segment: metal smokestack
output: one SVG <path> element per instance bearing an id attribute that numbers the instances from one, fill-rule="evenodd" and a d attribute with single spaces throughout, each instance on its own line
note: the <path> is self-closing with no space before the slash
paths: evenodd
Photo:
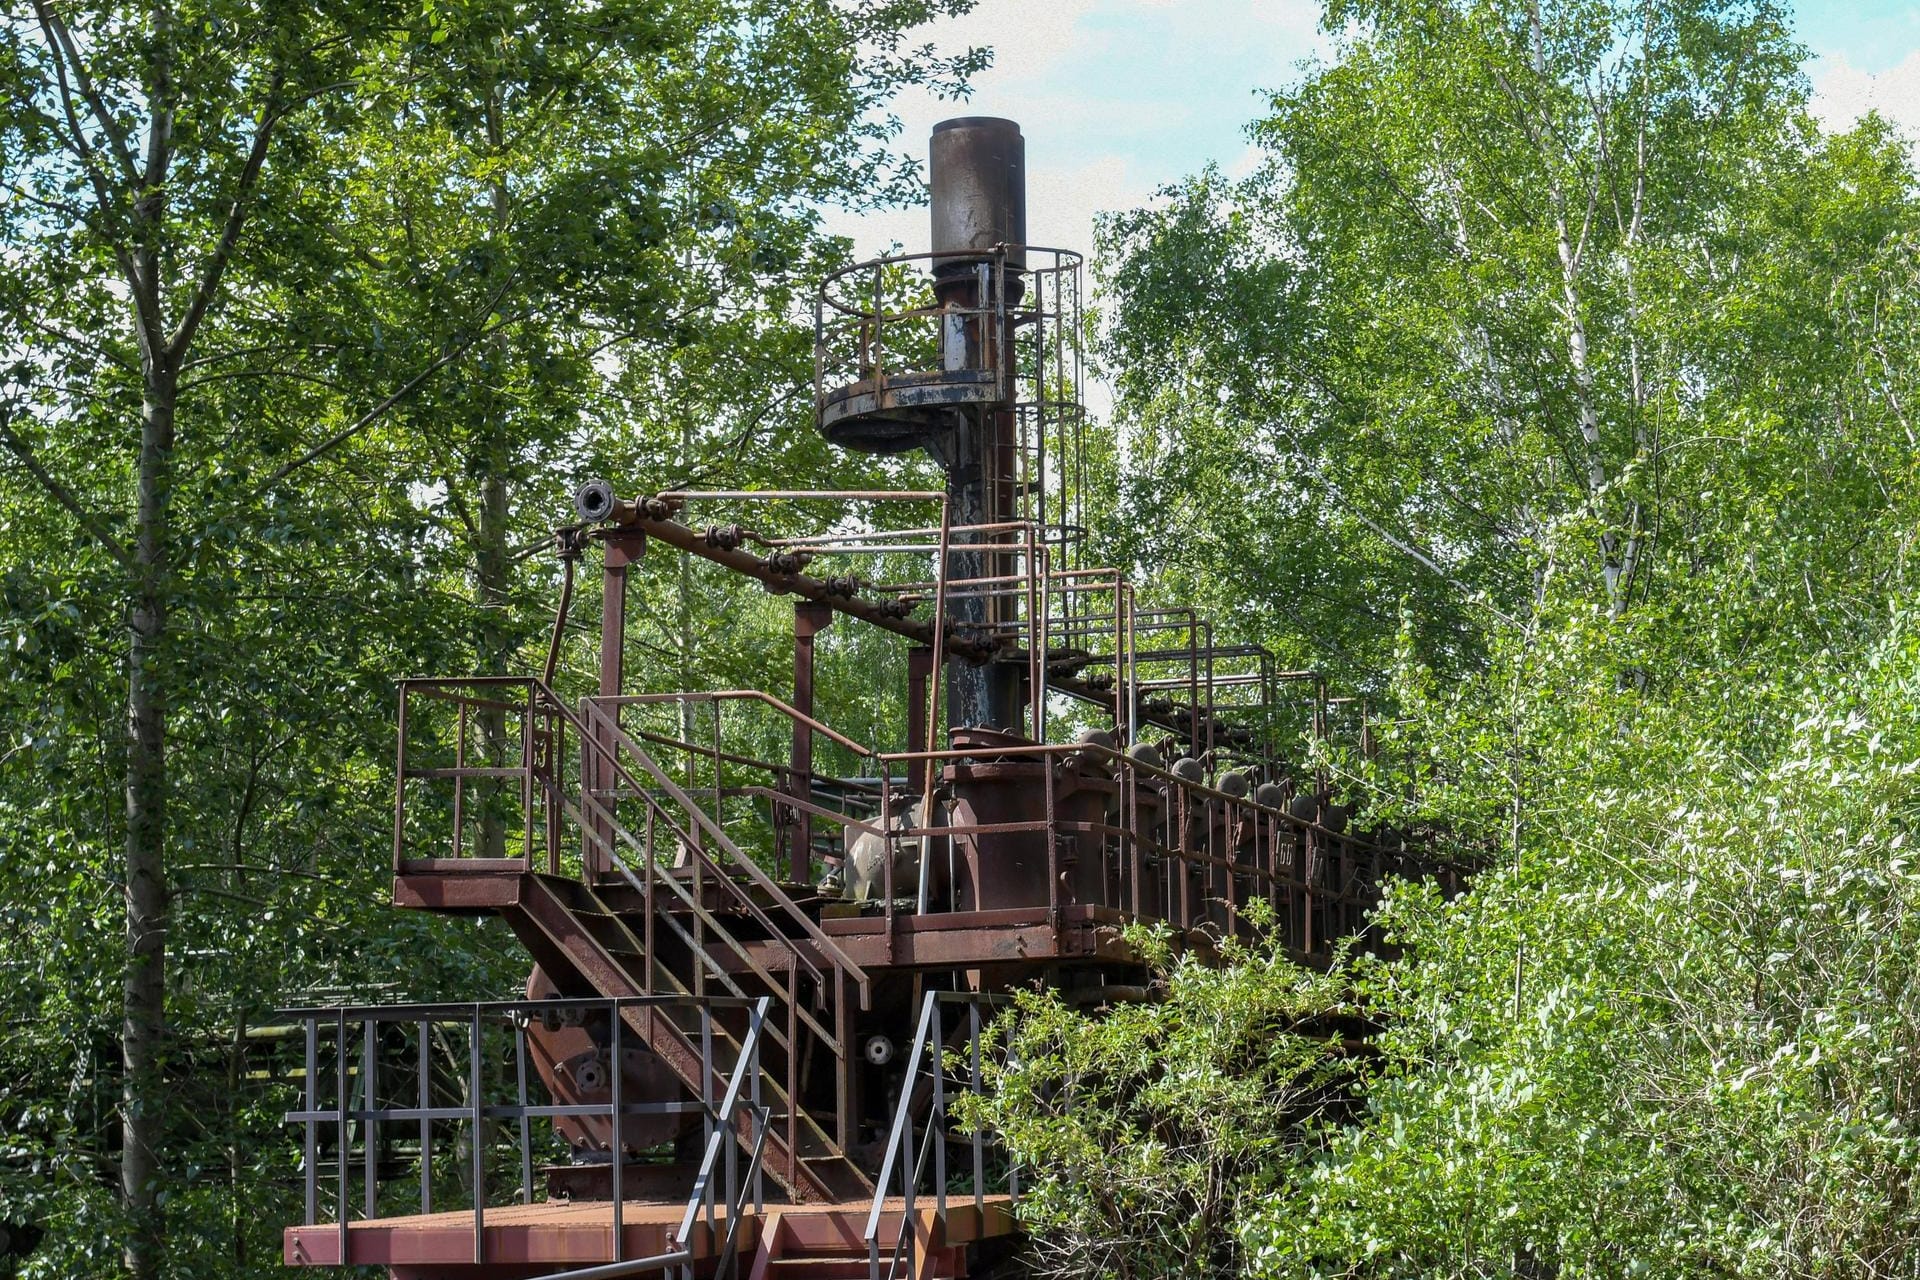
<path id="1" fill-rule="evenodd" d="M 987 352 L 1001 353 L 994 362 L 1005 367 L 1013 342 L 1013 316 L 1000 321 L 989 318 L 994 307 L 1011 308 L 1024 294 L 1026 208 L 1024 140 L 1017 122 L 993 117 L 962 117 L 935 124 L 930 139 L 931 234 L 936 295 L 943 306 L 971 309 L 972 317 L 941 337 L 946 368 L 977 368 Z M 1011 402 L 1012 368 L 1001 367 L 1003 401 L 963 416 L 950 431 L 931 436 L 925 445 L 946 470 L 952 520 L 959 526 L 1004 522 L 1016 515 L 1016 424 Z M 978 725 L 1020 729 L 1025 698 L 1023 666 L 999 661 L 979 667 L 955 658 L 947 669 L 948 720 L 952 726 Z M 976 533 L 957 536 L 951 568 L 960 581 L 1005 575 L 1012 567 L 1006 553 L 985 549 L 991 539 Z M 962 626 L 991 627 L 1007 615 L 1000 600 L 964 595 L 952 602 L 950 617 Z M 1004 245 L 1005 271 L 987 269 Z"/>
<path id="2" fill-rule="evenodd" d="M 996 245 L 1015 247 L 1008 257 L 1008 268 L 1025 267 L 1026 201 L 1023 136 L 1016 121 L 991 117 L 963 117 L 936 123 L 930 139 L 931 247 L 936 254 L 989 256 Z M 970 274 L 974 259 L 959 256 L 937 260 L 935 274 L 943 280 Z"/>

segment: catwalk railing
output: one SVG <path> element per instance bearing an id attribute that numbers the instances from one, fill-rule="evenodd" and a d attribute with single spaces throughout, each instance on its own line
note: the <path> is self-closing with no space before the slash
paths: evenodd
<path id="1" fill-rule="evenodd" d="M 892 383 L 978 379 L 983 392 L 974 399 L 1037 407 L 1041 424 L 1052 425 L 1070 408 L 1078 418 L 1083 365 L 1080 344 L 1082 329 L 1081 254 L 1037 246 L 1002 245 L 985 252 L 969 250 L 894 255 L 858 263 L 825 277 L 815 298 L 815 396 L 822 406 L 847 387 L 883 388 Z M 936 296 L 936 276 L 944 278 L 945 302 Z"/>
<path id="2" fill-rule="evenodd" d="M 816 825 L 883 839 L 890 849 L 872 892 L 877 912 L 890 919 L 902 910 L 953 911 L 953 902 L 919 890 L 924 874 L 900 883 L 898 869 L 920 858 L 937 860 L 953 853 L 953 843 L 990 833 L 985 824 L 960 822 L 940 803 L 929 809 L 922 800 L 928 773 L 983 762 L 1046 765 L 1035 771 L 1031 817 L 992 824 L 992 833 L 1030 835 L 1048 841 L 1047 907 L 1094 906 L 1189 927 L 1213 921 L 1224 929 L 1237 927 L 1248 900 L 1265 897 L 1294 951 L 1320 953 L 1338 936 L 1361 927 L 1381 876 L 1434 871 L 1393 832 L 1360 836 L 1326 825 L 1343 819 L 1314 802 L 1311 817 L 1222 791 L 1118 751 L 1091 744 L 1032 744 L 987 748 L 956 746 L 925 752 L 881 752 L 847 738 L 773 696 L 750 689 L 589 699 L 614 714 L 623 708 L 697 706 L 692 740 L 637 729 L 671 767 L 681 759 L 699 770 L 708 809 L 735 827 L 751 825 L 741 844 L 776 849 L 775 862 L 787 861 L 778 835 L 802 812 Z M 763 720 L 805 725 L 864 770 L 857 778 L 809 774 L 809 788 L 858 799 L 839 808 L 793 795 L 787 766 L 748 754 L 751 744 L 775 738 Z M 1288 788 L 1288 803 L 1304 799 Z"/>
<path id="3" fill-rule="evenodd" d="M 1450 875 L 1393 832 L 1349 833 L 1340 809 L 1288 785 L 1262 800 L 1176 773 L 1172 766 L 1094 743 L 966 745 L 914 752 L 876 752 L 757 690 L 588 698 L 575 713 L 532 679 L 406 681 L 395 839 L 396 871 L 447 869 L 481 860 L 629 884 L 642 898 L 641 940 L 651 958 L 658 929 L 670 929 L 704 963 L 695 970 L 695 995 L 712 983 L 732 995 L 748 994 L 740 979 L 751 973 L 781 1000 L 773 1038 L 784 1050 L 802 1031 L 817 1036 L 844 1060 L 843 1029 L 813 1014 L 796 984 L 804 978 L 842 1009 L 867 976 L 762 867 L 775 859 L 770 835 L 803 811 L 811 822 L 886 841 L 876 895 L 882 913 L 956 909 L 931 890 L 968 840 L 987 834 L 1026 835 L 1045 843 L 1045 907 L 1094 906 L 1190 928 L 1211 923 L 1223 932 L 1241 929 L 1247 902 L 1266 898 L 1288 948 L 1309 957 L 1361 927 L 1385 876 Z M 789 767 L 726 748 L 722 706 L 747 706 L 831 741 L 865 771 L 858 778 L 809 777 L 817 800 L 798 797 Z M 1010 821 L 968 824 L 924 797 L 944 772 L 984 763 L 1033 766 L 1031 810 Z M 705 702 L 712 738 L 704 742 L 647 735 L 671 768 L 644 752 L 622 714 L 645 704 Z M 746 919 L 792 957 L 775 973 L 727 927 L 728 918 Z M 430 698 L 455 729 L 455 742 L 424 743 L 418 705 Z M 744 799 L 761 809 L 757 830 L 736 840 L 728 827 L 728 802 Z M 672 776 L 690 756 L 702 759 L 713 788 L 696 792 Z M 514 756 L 496 765 L 485 755 L 489 741 L 510 743 Z M 510 714 L 504 730 L 475 730 L 483 714 Z M 422 846 L 453 851 L 456 861 L 411 856 Z M 437 805 L 408 790 L 438 786 Z M 895 883 L 901 867 L 913 867 L 910 884 Z"/>
<path id="4" fill-rule="evenodd" d="M 1175 753 L 1225 764 L 1286 768 L 1300 776 L 1323 768 L 1326 751 L 1348 726 L 1317 671 L 1284 671 L 1274 654 L 1257 644 L 1224 641 L 1194 608 L 1143 605 L 1120 569 L 1087 566 L 1070 546 L 1073 532 L 1052 517 L 954 525 L 950 507 L 936 491 L 803 490 L 723 491 L 670 490 L 645 499 L 607 500 L 604 538 L 646 538 L 753 578 L 777 592 L 900 635 L 933 654 L 933 690 L 912 700 L 937 724 L 941 660 L 954 656 L 1027 666 L 1028 703 L 1025 732 L 1043 741 L 1054 693 L 1099 707 L 1122 743 L 1160 737 Z M 682 525 L 675 517 L 719 502 L 829 504 L 858 511 L 854 529 L 785 537 L 736 524 Z M 941 502 L 939 523 L 894 527 L 879 514 L 892 505 L 922 506 Z M 1365 705 L 1361 704 L 1361 750 L 1365 752 Z"/>
<path id="5" fill-rule="evenodd" d="M 451 1181 L 472 1217 L 473 1264 L 488 1264 L 486 1222 L 495 1176 L 505 1169 L 523 1205 L 535 1202 L 535 1167 L 542 1155 L 562 1156 L 567 1144 L 551 1127 L 558 1119 L 603 1120 L 612 1135 L 610 1165 L 611 1252 L 609 1263 L 562 1273 L 577 1280 L 642 1272 L 733 1256 L 741 1213 L 764 1204 L 761 1155 L 770 1116 L 763 1100 L 762 1042 L 770 1000 L 655 996 L 641 997 L 307 1008 L 280 1015 L 304 1025 L 303 1105 L 284 1117 L 303 1131 L 304 1224 L 337 1228 L 339 1262 L 350 1263 L 355 1194 L 353 1147 L 361 1147 L 359 1186 L 362 1219 L 433 1213 Z M 642 1258 L 624 1257 L 623 1203 L 627 1126 L 642 1118 L 696 1115 L 704 1130 L 704 1152 L 669 1252 Z M 725 1094 L 716 1100 L 709 1090 L 694 1100 L 634 1102 L 623 1097 L 623 1053 L 642 1042 L 628 1019 L 640 1010 L 658 1010 L 698 1019 L 704 1079 L 726 1078 Z M 546 1093 L 529 1059 L 528 1029 L 535 1019 L 584 1019 L 605 1018 L 610 1069 L 604 1102 L 558 1102 Z M 714 1034 L 716 1017 L 745 1021 L 732 1062 L 715 1058 L 730 1039 Z M 417 1194 L 404 1194 L 386 1171 L 396 1159 L 416 1166 Z M 322 1166 L 331 1154 L 333 1223 L 325 1223 Z M 753 1137 L 744 1153 L 732 1137 L 744 1124 Z M 390 1140 L 404 1133 L 413 1156 Z"/>

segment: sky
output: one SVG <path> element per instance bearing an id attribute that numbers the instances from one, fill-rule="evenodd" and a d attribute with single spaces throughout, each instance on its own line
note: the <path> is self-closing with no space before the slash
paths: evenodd
<path id="1" fill-rule="evenodd" d="M 949 49 L 985 44 L 996 49 L 994 66 L 977 78 L 971 100 L 954 104 L 915 94 L 894 104 L 905 129 L 902 145 L 922 147 L 932 123 L 952 115 L 999 115 L 1019 120 L 1026 138 L 1030 243 L 1090 251 L 1095 212 L 1141 206 L 1159 189 L 1213 162 L 1232 172 L 1247 170 L 1254 158 L 1243 128 L 1263 112 L 1261 91 L 1286 85 L 1303 61 L 1325 52 L 1317 0 L 980 0 L 972 14 L 929 28 L 928 38 Z M 1811 53 L 1806 69 L 1816 92 L 1816 108 L 1829 125 L 1845 125 L 1873 106 L 1920 138 L 1920 2 L 1804 0 L 1795 7 L 1798 34 Z M 909 251 L 924 250 L 928 232 L 923 208 L 876 215 L 832 212 L 828 227 L 852 237 L 861 256 L 883 253 L 897 243 Z"/>

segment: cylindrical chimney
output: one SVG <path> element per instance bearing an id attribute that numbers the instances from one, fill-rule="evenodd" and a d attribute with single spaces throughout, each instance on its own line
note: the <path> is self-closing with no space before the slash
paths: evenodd
<path id="1" fill-rule="evenodd" d="M 958 531 L 946 571 L 962 581 L 992 579 L 1012 572 L 1011 554 L 993 546 L 1008 535 L 982 533 L 977 527 L 1011 520 L 1017 516 L 1018 426 L 1012 406 L 1014 319 L 1009 309 L 1024 296 L 1026 217 L 1023 138 L 1017 122 L 993 117 L 963 117 L 935 124 L 930 140 L 931 232 L 936 296 L 942 307 L 941 366 L 955 374 L 995 373 L 999 399 L 955 416 L 949 429 L 929 436 L 926 446 L 946 472 L 951 517 Z M 949 726 L 987 726 L 1018 731 L 1023 721 L 1025 666 L 997 660 L 979 667 L 965 660 L 949 660 L 946 675 Z M 965 629 L 993 628 L 1012 613 L 999 597 L 964 593 L 950 601 L 948 618 Z M 982 270 L 1005 245 L 1004 272 Z"/>
<path id="2" fill-rule="evenodd" d="M 1026 242 L 1026 198 L 1024 172 L 1024 140 L 1016 121 L 991 117 L 962 117 L 936 123 L 930 140 L 931 246 L 935 254 L 988 255 L 996 245 L 1024 246 Z M 961 256 L 936 259 L 935 276 L 969 274 L 976 259 Z M 1023 249 L 1009 254 L 1008 268 L 1021 268 L 1025 265 Z"/>

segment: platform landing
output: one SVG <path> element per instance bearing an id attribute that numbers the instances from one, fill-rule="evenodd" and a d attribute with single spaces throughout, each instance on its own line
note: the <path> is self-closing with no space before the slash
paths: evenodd
<path id="1" fill-rule="evenodd" d="M 338 1224 L 313 1224 L 287 1228 L 284 1235 L 284 1262 L 296 1266 L 369 1265 L 389 1268 L 394 1280 L 516 1280 L 614 1262 L 613 1211 L 610 1202 L 546 1202 L 486 1208 L 476 1233 L 475 1215 L 469 1210 L 354 1221 L 347 1225 L 344 1257 Z M 737 1235 L 738 1253 L 749 1259 L 777 1225 L 785 1257 L 866 1258 L 864 1234 L 871 1201 L 861 1203 L 774 1205 L 743 1211 Z M 941 1250 L 1016 1232 L 1009 1198 L 987 1196 L 978 1206 L 971 1197 L 949 1201 L 944 1229 L 937 1226 L 932 1200 L 916 1199 L 913 1230 L 924 1248 Z M 685 1210 L 685 1203 L 625 1201 L 622 1208 L 623 1259 L 634 1260 L 665 1254 Z M 696 1271 L 712 1259 L 726 1231 L 724 1210 L 718 1210 L 711 1234 L 703 1220 L 696 1224 L 692 1246 Z M 898 1238 L 907 1210 L 903 1198 L 886 1201 L 879 1236 L 884 1243 Z"/>

